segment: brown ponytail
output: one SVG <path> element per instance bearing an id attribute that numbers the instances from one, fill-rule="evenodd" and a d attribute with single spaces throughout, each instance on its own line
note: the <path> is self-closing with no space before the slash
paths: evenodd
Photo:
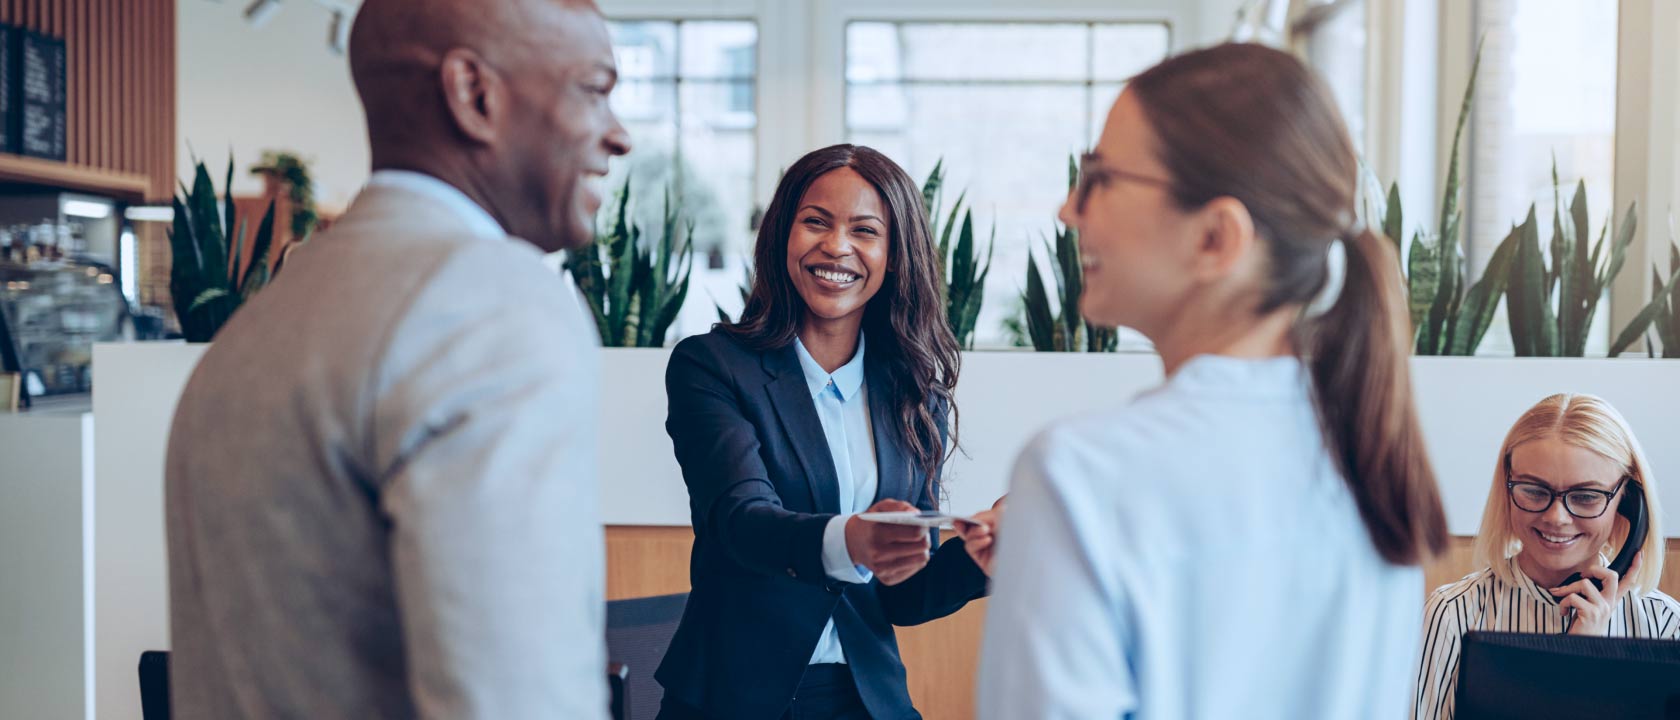
<path id="1" fill-rule="evenodd" d="M 1411 328 L 1396 255 L 1389 243 L 1369 231 L 1353 229 L 1358 167 L 1352 144 L 1327 87 L 1292 55 L 1258 45 L 1225 44 L 1176 56 L 1133 78 L 1126 90 L 1137 98 L 1159 143 L 1155 151 L 1172 176 L 1171 194 L 1182 208 L 1197 208 L 1220 196 L 1242 201 L 1267 249 L 1269 280 L 1257 309 L 1262 315 L 1290 305 L 1306 306 L 1328 284 L 1331 242 L 1340 239 L 1345 252 L 1345 278 L 1336 300 L 1324 314 L 1302 320 L 1297 327 L 1297 348 L 1311 368 L 1316 404 L 1327 447 L 1343 473 L 1376 550 L 1391 563 L 1415 565 L 1443 551 L 1447 541 L 1446 521 L 1412 397 L 1409 364 Z"/>
<path id="2" fill-rule="evenodd" d="M 1434 474 L 1425 448 L 1413 398 L 1409 367 L 1412 331 L 1397 258 L 1390 242 L 1367 230 L 1353 233 L 1344 239 L 1346 276 L 1339 298 L 1324 315 L 1301 323 L 1299 346 L 1307 357 L 1314 383 L 1318 412 L 1330 448 L 1349 483 L 1361 515 L 1376 548 L 1390 563 L 1417 564 L 1444 551 L 1447 541 L 1447 529 Z"/>

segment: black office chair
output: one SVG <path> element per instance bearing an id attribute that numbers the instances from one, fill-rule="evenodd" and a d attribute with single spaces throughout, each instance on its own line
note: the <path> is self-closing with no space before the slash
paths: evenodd
<path id="1" fill-rule="evenodd" d="M 666 693 L 654 680 L 654 670 L 662 659 L 689 597 L 685 592 L 673 596 L 641 597 L 606 604 L 606 643 L 613 657 L 630 661 L 644 668 L 642 680 L 630 684 L 630 662 L 617 660 L 606 664 L 606 686 L 612 690 L 612 720 L 650 720 L 659 714 L 659 703 Z M 143 720 L 170 720 L 170 652 L 161 650 L 149 650 L 139 654 L 139 706 Z M 630 708 L 642 708 L 642 712 L 630 716 Z"/>
<path id="2" fill-rule="evenodd" d="M 652 678 L 669 645 L 686 605 L 687 593 L 613 601 L 609 601 L 607 611 L 607 638 L 609 661 L 627 672 L 615 685 L 614 715 L 623 720 L 654 720 L 659 711 L 664 689 Z M 619 685 L 623 686 L 624 700 L 621 705 L 617 699 Z"/>
<path id="3" fill-rule="evenodd" d="M 610 692 L 610 715 L 613 720 L 627 720 L 626 707 L 625 683 L 628 677 L 628 667 L 622 664 L 609 662 L 607 670 L 607 676 Z"/>
<path id="4" fill-rule="evenodd" d="M 171 720 L 169 681 L 169 653 L 165 651 L 147 651 L 142 653 L 139 665 L 139 676 L 142 699 L 143 720 Z M 625 709 L 626 702 L 625 687 L 627 668 L 620 663 L 610 663 L 607 669 L 607 677 L 611 693 L 611 715 L 613 720 L 627 720 Z"/>
<path id="5" fill-rule="evenodd" d="M 167 651 L 144 651 L 141 656 L 138 669 L 144 720 L 170 720 L 171 715 L 169 685 L 169 655 Z"/>

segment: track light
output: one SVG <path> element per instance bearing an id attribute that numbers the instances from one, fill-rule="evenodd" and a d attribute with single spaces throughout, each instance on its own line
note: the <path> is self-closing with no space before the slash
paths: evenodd
<path id="1" fill-rule="evenodd" d="M 281 0 L 255 0 L 244 12 L 245 19 L 254 27 L 262 27 L 280 8 Z"/>
<path id="2" fill-rule="evenodd" d="M 345 55 L 352 25 L 343 10 L 333 10 L 332 16 L 329 27 L 328 43 L 329 47 L 335 54 Z"/>

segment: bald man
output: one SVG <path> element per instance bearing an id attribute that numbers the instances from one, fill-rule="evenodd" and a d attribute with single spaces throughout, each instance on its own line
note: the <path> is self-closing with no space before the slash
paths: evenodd
<path id="1" fill-rule="evenodd" d="M 543 252 L 586 245 L 601 198 L 591 184 L 629 144 L 607 101 L 617 76 L 604 19 L 591 3 L 553 0 L 365 0 L 351 35 L 349 64 L 366 111 L 374 171 L 366 188 L 338 223 L 292 254 L 274 283 L 239 311 L 203 356 L 178 405 L 166 464 L 175 718 L 603 718 L 606 714 L 602 539 L 595 472 L 598 366 L 594 325 L 565 281 L 540 263 Z"/>

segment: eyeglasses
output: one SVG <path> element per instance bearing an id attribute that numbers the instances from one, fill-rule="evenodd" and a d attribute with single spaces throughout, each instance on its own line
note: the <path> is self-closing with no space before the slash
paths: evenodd
<path id="1" fill-rule="evenodd" d="M 1173 184 L 1170 180 L 1134 173 L 1104 166 L 1099 155 L 1094 152 L 1088 152 L 1081 155 L 1079 162 L 1078 177 L 1074 188 L 1075 208 L 1082 213 L 1095 187 L 1119 180 L 1135 182 L 1170 189 Z"/>
<path id="2" fill-rule="evenodd" d="M 1508 480 L 1506 484 L 1510 498 L 1519 509 L 1533 513 L 1546 512 L 1558 498 L 1562 496 L 1565 510 L 1576 518 L 1591 519 L 1603 515 L 1610 506 L 1610 502 L 1626 483 L 1628 478 L 1624 478 L 1610 491 L 1582 488 L 1559 492 L 1539 483 Z"/>

